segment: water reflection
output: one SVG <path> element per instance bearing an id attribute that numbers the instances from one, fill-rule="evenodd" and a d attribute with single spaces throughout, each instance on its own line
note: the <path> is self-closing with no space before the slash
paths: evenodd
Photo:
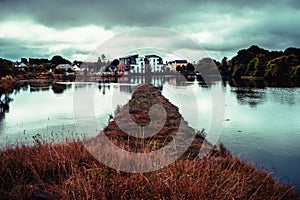
<path id="1" fill-rule="evenodd" d="M 1 119 L 3 117 L 5 113 L 9 112 L 9 104 L 13 99 L 8 95 L 10 94 L 0 94 L 0 115 Z"/>
<path id="2" fill-rule="evenodd" d="M 227 80 L 223 79 L 222 82 L 225 87 L 229 84 L 231 91 L 235 96 L 239 104 L 243 105 L 247 105 L 253 108 L 260 104 L 263 104 L 266 100 L 266 89 L 270 90 L 270 96 L 272 101 L 284 104 L 292 105 L 299 101 L 299 94 L 295 93 L 296 89 L 292 86 L 299 86 L 298 83 L 290 82 L 270 82 L 263 80 L 251 80 L 231 79 Z M 99 82 L 98 87 L 99 90 L 104 96 L 111 88 L 110 82 L 118 83 L 120 92 L 132 93 L 135 85 L 150 83 L 156 86 L 162 91 L 163 89 L 163 85 L 167 83 L 174 86 L 184 87 L 195 84 L 196 82 L 199 87 L 204 88 L 208 87 L 207 83 L 199 76 L 167 76 L 157 75 L 155 76 L 148 75 L 144 76 L 126 76 L 108 81 L 96 79 L 92 81 Z M 63 94 L 66 90 L 71 88 L 73 84 L 63 83 L 57 83 L 53 84 L 52 82 L 38 83 L 27 83 L 23 82 L 9 94 L 1 94 L 0 105 L 0 114 L 3 120 L 3 114 L 9 112 L 9 104 L 13 99 L 10 94 L 16 95 L 21 91 L 25 91 L 29 89 L 31 93 L 46 92 L 52 89 L 54 94 Z M 93 83 L 89 82 L 82 83 L 78 82 L 73 86 L 77 89 L 89 87 L 93 87 Z M 208 85 L 213 85 L 214 83 L 218 83 L 218 81 L 213 81 L 213 76 L 212 79 L 213 82 Z M 87 81 L 90 79 L 82 79 Z"/>
<path id="3" fill-rule="evenodd" d="M 248 104 L 251 107 L 255 107 L 260 104 L 263 104 L 266 100 L 266 91 L 268 90 L 271 100 L 283 104 L 287 104 L 292 105 L 299 101 L 299 96 L 296 92 L 296 86 L 300 86 L 298 82 L 282 82 L 280 81 L 276 82 L 261 80 L 251 80 L 233 79 L 229 79 L 228 83 L 231 86 L 232 90 L 236 95 L 238 102 L 242 105 Z"/>
<path id="4" fill-rule="evenodd" d="M 295 81 L 281 80 L 276 81 L 260 80 L 256 80 L 238 79 L 231 78 L 226 81 L 228 81 L 230 86 L 235 87 L 241 87 L 260 88 L 272 87 L 281 88 L 289 88 L 300 87 L 300 81 L 296 82 Z"/>
<path id="5" fill-rule="evenodd" d="M 77 131 L 74 122 L 73 94 L 75 90 L 85 90 L 90 89 L 95 91 L 95 113 L 99 126 L 99 130 L 95 130 L 95 134 L 101 129 L 106 126 L 110 114 L 121 106 L 127 103 L 134 89 L 138 84 L 151 83 L 160 88 L 165 96 L 174 104 L 178 106 L 176 96 L 168 88 L 184 91 L 186 86 L 191 86 L 195 95 L 186 96 L 182 103 L 190 105 L 189 101 L 192 97 L 196 97 L 199 104 L 199 113 L 201 113 L 201 124 L 197 121 L 193 122 L 195 110 L 193 107 L 184 117 L 193 127 L 199 130 L 203 128 L 208 129 L 210 124 L 210 115 L 213 109 L 210 105 L 211 97 L 209 93 L 210 87 L 222 83 L 212 79 L 210 84 L 206 84 L 203 80 L 192 79 L 189 81 L 181 76 L 152 76 L 151 78 L 143 76 L 125 76 L 118 79 L 118 83 L 107 83 L 97 80 L 93 82 L 58 83 L 53 85 L 37 87 L 29 84 L 24 84 L 10 93 L 0 95 L 0 140 L 4 137 L 10 137 L 12 142 L 18 139 L 17 134 L 38 141 L 46 141 L 49 136 L 55 140 L 47 140 L 53 142 L 68 136 L 75 139 Z M 279 83 L 275 84 L 264 81 L 255 81 L 230 79 L 222 81 L 225 86 L 226 108 L 226 119 L 231 119 L 224 122 L 224 128 L 221 135 L 221 140 L 235 155 L 239 155 L 243 159 L 253 161 L 268 167 L 276 166 L 278 170 L 289 177 L 293 183 L 299 183 L 300 192 L 299 159 L 300 161 L 299 148 L 300 132 L 299 128 L 300 88 L 284 87 Z M 115 92 L 119 92 L 121 98 L 117 100 L 114 108 L 111 103 Z M 289 169 L 293 164 L 294 170 Z"/>
<path id="6" fill-rule="evenodd" d="M 259 104 L 263 104 L 265 102 L 266 96 L 265 91 L 260 89 L 251 88 L 247 87 L 237 87 L 230 90 L 236 94 L 236 97 L 239 103 L 242 105 L 248 104 L 251 107 L 255 107 Z"/>
<path id="7" fill-rule="evenodd" d="M 31 82 L 28 84 L 30 87 L 30 92 L 33 92 L 46 91 L 50 90 L 50 88 L 52 84 L 52 82 L 48 81 L 44 82 Z"/>
<path id="8" fill-rule="evenodd" d="M 274 102 L 279 102 L 277 103 L 284 104 L 293 105 L 300 102 L 299 93 L 297 94 L 296 88 L 279 88 L 275 89 L 273 88 L 268 89 L 270 90 L 271 97 Z"/>
<path id="9" fill-rule="evenodd" d="M 52 85 L 52 91 L 56 94 L 62 94 L 67 88 L 67 84 L 59 84 L 55 83 L 57 84 Z"/>

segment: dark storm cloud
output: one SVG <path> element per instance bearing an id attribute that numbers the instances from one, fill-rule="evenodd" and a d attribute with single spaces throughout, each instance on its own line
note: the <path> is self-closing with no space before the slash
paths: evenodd
<path id="1" fill-rule="evenodd" d="M 75 1 L 71 0 L 55 1 L 42 1 L 38 0 L 20 1 L 13 0 L 1 2 L 1 18 L 9 17 L 11 19 L 19 16 L 31 19 L 39 23 L 41 23 L 47 26 L 52 26 L 58 28 L 62 28 L 85 25 L 88 24 L 95 24 L 110 28 L 110 27 L 118 25 L 144 25 L 149 26 L 161 24 L 165 24 L 168 20 L 172 18 L 173 12 L 179 12 L 179 7 L 172 11 L 167 9 L 168 5 L 162 1 L 159 4 L 148 1 L 145 3 L 136 0 L 128 2 L 122 1 L 100 1 L 96 0 L 88 1 Z"/>
<path id="2" fill-rule="evenodd" d="M 53 26 L 57 28 L 63 28 L 75 26 L 79 26 L 89 24 L 97 24 L 109 28 L 117 25 L 145 27 L 146 26 L 175 26 L 183 21 L 188 20 L 199 20 L 198 17 L 210 13 L 215 14 L 219 12 L 228 13 L 232 15 L 238 14 L 240 16 L 242 12 L 253 9 L 262 9 L 269 6 L 279 5 L 285 7 L 293 6 L 299 4 L 297 0 L 284 2 L 276 0 L 268 1 L 244 1 L 236 0 L 224 1 L 220 0 L 216 1 L 181 0 L 177 1 L 168 1 L 164 0 L 146 1 L 133 0 L 129 1 L 116 1 L 118 0 L 102 1 L 96 0 L 84 1 L 64 0 L 60 1 L 54 0 L 50 1 L 34 0 L 13 0 L 9 1 L 0 1 L 1 19 L 7 18 L 12 19 L 20 17 L 24 18 L 28 18 L 48 26 Z"/>
<path id="3" fill-rule="evenodd" d="M 69 0 L 54 0 L 50 1 L 44 0 L 0 0 L 0 22 L 11 21 L 29 20 L 36 24 L 40 24 L 60 30 L 65 30 L 76 27 L 91 25 L 91 24 L 111 30 L 118 29 L 126 29 L 152 26 L 170 28 L 188 35 L 191 34 L 205 31 L 216 36 L 211 39 L 205 41 L 201 41 L 203 46 L 207 49 L 212 51 L 227 52 L 237 51 L 241 48 L 245 48 L 253 44 L 257 44 L 266 48 L 282 50 L 289 46 L 300 46 L 298 26 L 300 28 L 300 1 L 296 0 L 288 0 L 284 1 L 276 0 L 263 1 L 259 0 L 248 1 L 236 0 L 216 0 L 212 1 L 202 0 L 187 0 L 169 1 L 165 0 L 143 1 L 136 0 L 124 1 L 112 0 L 108 1 L 100 0 L 79 1 Z M 174 41 L 173 45 L 179 48 L 185 48 L 184 41 Z M 76 50 L 69 49 L 67 53 L 75 53 Z M 160 35 L 153 35 L 150 37 L 160 37 Z M 2 43 L 5 47 L 9 44 Z M 190 47 L 192 50 L 198 47 Z M 13 48 L 12 44 L 9 48 Z"/>

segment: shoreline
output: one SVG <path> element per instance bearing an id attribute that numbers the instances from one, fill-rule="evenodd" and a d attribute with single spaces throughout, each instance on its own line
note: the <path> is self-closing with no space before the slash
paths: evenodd
<path id="1" fill-rule="evenodd" d="M 64 82 L 69 81 L 73 82 L 75 80 L 83 81 L 87 79 L 89 81 L 102 83 L 117 82 L 119 78 L 142 77 L 147 76 L 147 74 L 127 74 L 120 77 L 112 77 L 108 78 L 106 77 L 102 77 L 98 75 L 91 75 L 87 76 L 79 75 L 61 75 L 61 74 L 49 77 L 43 77 L 40 75 L 36 77 L 30 77 L 31 75 L 27 73 L 28 79 L 24 76 L 14 77 L 10 75 L 5 76 L 0 79 L 0 94 L 8 93 L 20 84 L 27 83 L 54 84 L 57 82 Z M 244 76 L 239 77 L 241 78 L 236 78 L 230 77 L 224 76 L 226 77 L 222 77 L 222 81 L 228 81 L 234 87 L 238 87 L 242 86 L 249 87 L 262 87 L 261 82 L 264 82 L 265 87 L 276 87 L 276 86 L 280 87 L 284 86 L 285 87 L 300 87 L 300 82 L 292 80 L 287 80 L 284 82 L 280 79 L 266 79 L 262 77 Z M 204 81 L 196 76 L 193 78 L 188 79 L 183 75 L 179 73 L 169 73 L 167 74 L 150 74 L 151 76 L 166 77 L 174 77 L 185 78 L 189 81 Z M 249 82 L 249 84 L 241 83 L 241 81 Z M 211 77 L 213 81 L 215 77 Z"/>
<path id="2" fill-rule="evenodd" d="M 72 141 L 56 144 L 38 143 L 30 147 L 22 145 L 15 148 L 8 148 L 0 151 L 0 196 L 9 199 L 31 199 L 42 194 L 47 195 L 49 199 L 75 198 L 80 199 L 86 198 L 131 199 L 160 199 L 173 198 L 196 199 L 279 199 L 298 199 L 292 186 L 275 180 L 268 171 L 256 167 L 255 163 L 250 163 L 233 156 L 222 144 L 204 157 L 198 157 L 199 149 L 204 140 L 203 135 L 199 134 L 195 139 L 196 144 L 192 144 L 190 149 L 178 160 L 166 167 L 149 173 L 128 173 L 108 167 L 97 160 L 97 153 L 108 154 L 110 159 L 115 160 L 120 164 L 124 163 L 132 167 L 134 162 L 143 165 L 142 161 L 138 159 L 133 160 L 129 164 L 125 157 L 115 156 L 114 152 L 109 148 L 99 150 L 98 135 L 86 142 L 78 141 Z M 147 124 L 149 120 L 149 114 L 142 111 L 157 103 L 161 103 L 167 111 L 167 122 L 157 137 L 142 141 L 135 138 L 128 138 L 116 124 L 116 120 L 126 123 L 127 117 L 121 112 L 104 128 L 103 133 L 116 145 L 128 151 L 135 152 L 145 152 L 155 150 L 166 142 L 170 144 L 171 138 L 178 129 L 178 124 L 182 118 L 177 108 L 161 95 L 160 90 L 149 85 L 145 85 L 135 92 L 128 104 L 133 120 L 138 124 Z M 147 99 L 145 107 L 142 103 L 146 94 L 153 94 L 152 98 Z M 188 134 L 195 131 L 186 124 L 184 130 Z M 86 148 L 89 142 L 93 144 L 92 148 Z M 147 149 L 143 149 L 146 145 Z"/>
<path id="3" fill-rule="evenodd" d="M 27 83 L 36 83 L 41 85 L 46 84 L 54 84 L 57 82 L 67 81 L 71 81 L 75 79 L 74 78 L 73 76 L 59 76 L 48 78 L 41 77 L 33 78 L 23 78 L 25 77 L 20 78 L 16 77 L 11 77 L 13 76 L 9 75 L 5 77 L 3 77 L 0 81 L 0 94 L 3 94 L 8 93 L 20 85 Z"/>

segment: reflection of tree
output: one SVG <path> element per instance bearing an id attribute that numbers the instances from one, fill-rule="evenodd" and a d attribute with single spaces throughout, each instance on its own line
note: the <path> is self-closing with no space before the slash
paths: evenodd
<path id="1" fill-rule="evenodd" d="M 110 89 L 110 85 L 108 84 L 109 85 L 103 84 L 99 84 L 98 87 L 99 91 L 102 91 L 102 94 L 105 95 L 106 93 L 106 87 L 109 91 Z"/>
<path id="2" fill-rule="evenodd" d="M 299 89 L 293 88 L 278 88 L 274 89 L 270 89 L 271 96 L 273 101 L 278 103 L 283 104 L 293 105 L 298 102 L 299 102 L 300 99 L 297 100 L 297 90 Z"/>
<path id="3" fill-rule="evenodd" d="M 61 94 L 67 89 L 67 85 L 63 84 L 53 84 L 52 87 L 53 92 L 56 94 Z"/>
<path id="4" fill-rule="evenodd" d="M 300 81 L 287 81 L 289 80 L 281 81 L 262 80 L 254 80 L 242 79 L 230 78 L 229 81 L 229 85 L 232 87 L 247 87 L 256 88 L 275 87 L 289 88 L 292 87 L 300 87 Z"/>
<path id="5" fill-rule="evenodd" d="M 204 88 L 208 87 L 208 86 L 205 81 L 198 81 L 198 85 L 201 87 L 205 87 Z"/>
<path id="6" fill-rule="evenodd" d="M 255 107 L 259 104 L 260 104 L 264 103 L 266 96 L 264 91 L 253 88 L 241 87 L 237 87 L 232 90 L 235 94 L 236 92 L 236 97 L 239 103 L 243 105 L 245 104 L 249 104 L 250 107 Z"/>
<path id="7" fill-rule="evenodd" d="M 98 88 L 101 93 L 102 90 L 102 94 L 105 95 L 108 89 L 109 91 L 111 89 L 111 85 L 109 84 L 100 84 L 99 83 Z"/>
<path id="8" fill-rule="evenodd" d="M 15 89 L 11 92 L 15 95 L 18 95 L 16 94 L 20 93 L 20 91 L 24 91 L 28 90 L 29 86 L 30 85 L 23 83 L 25 84 L 18 84 L 16 88 L 15 86 Z"/>
<path id="9" fill-rule="evenodd" d="M 10 95 L 6 94 L 0 94 L 0 117 L 2 118 L 4 114 L 9 112 L 9 104 L 13 99 L 8 96 Z"/>
<path id="10" fill-rule="evenodd" d="M 104 86 L 102 90 L 102 94 L 105 95 L 106 93 L 106 89 L 105 88 L 107 87 Z"/>

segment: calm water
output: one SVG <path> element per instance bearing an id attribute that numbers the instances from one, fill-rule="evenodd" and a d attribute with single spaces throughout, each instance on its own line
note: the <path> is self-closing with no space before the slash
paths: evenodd
<path id="1" fill-rule="evenodd" d="M 300 88 L 265 87 L 260 89 L 255 88 L 235 87 L 226 84 L 223 90 L 225 95 L 225 114 L 223 128 L 219 140 L 225 144 L 231 152 L 245 160 L 255 162 L 258 166 L 267 168 L 274 172 L 274 176 L 295 185 L 298 192 L 300 192 Z M 40 134 L 40 139 L 51 142 L 52 139 L 59 140 L 66 137 L 81 138 L 83 133 L 77 133 L 73 108 L 74 92 L 92 90 L 94 94 L 94 107 L 98 128 L 91 136 L 96 135 L 101 129 L 107 125 L 109 114 L 113 114 L 118 105 L 124 105 L 129 100 L 134 86 L 143 83 L 143 79 L 137 77 L 130 80 L 121 80 L 122 83 L 101 84 L 97 83 L 65 83 L 59 92 L 51 86 L 38 89 L 28 86 L 15 91 L 9 95 L 10 101 L 8 111 L 0 116 L 0 143 L 2 147 L 6 144 L 13 144 L 17 141 L 32 144 L 34 135 Z M 171 102 L 180 107 L 189 104 L 192 98 L 197 99 L 198 109 L 191 109 L 182 114 L 192 127 L 200 130 L 203 128 L 208 130 L 211 123 L 213 108 L 211 101 L 210 89 L 217 87 L 223 83 L 217 82 L 210 88 L 198 82 L 186 82 L 170 77 L 166 78 L 158 77 L 150 81 L 158 86 L 162 86 L 162 92 Z M 186 87 L 192 88 L 193 93 L 186 94 Z M 195 118 L 195 112 L 199 112 L 199 119 Z"/>

